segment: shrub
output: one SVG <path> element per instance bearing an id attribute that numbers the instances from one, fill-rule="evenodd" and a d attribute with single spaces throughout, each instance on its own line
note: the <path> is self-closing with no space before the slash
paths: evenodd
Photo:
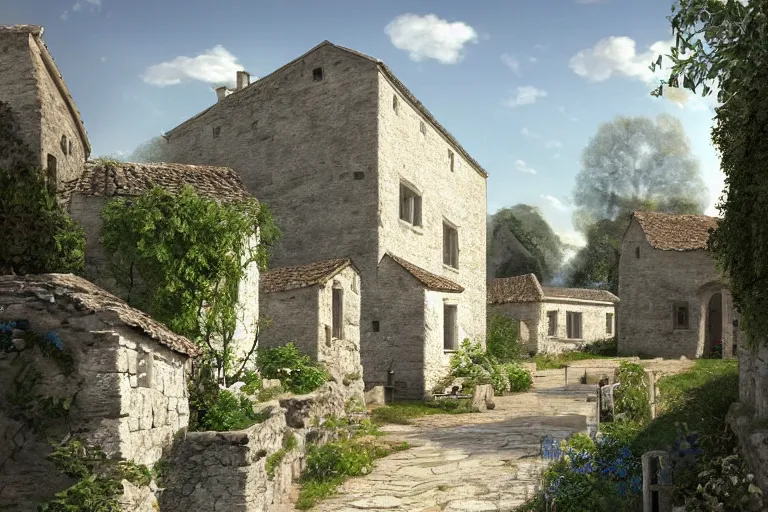
<path id="1" fill-rule="evenodd" d="M 644 368 L 639 364 L 622 361 L 615 375 L 615 381 L 620 383 L 614 395 L 614 402 L 617 415 L 621 414 L 623 419 L 635 422 L 647 422 L 650 418 L 650 406 Z"/>
<path id="2" fill-rule="evenodd" d="M 257 364 L 263 377 L 269 379 L 280 379 L 282 385 L 292 393 L 303 394 L 308 393 L 316 389 L 326 382 L 328 378 L 327 371 L 312 361 L 309 356 L 300 354 L 299 350 L 292 342 L 285 345 L 268 349 L 262 349 L 258 350 Z"/>
<path id="3" fill-rule="evenodd" d="M 509 385 L 509 391 L 514 392 L 523 392 L 529 390 L 533 383 L 533 379 L 531 373 L 523 367 L 513 363 L 506 363 L 504 367 Z"/>
<path id="4" fill-rule="evenodd" d="M 252 402 L 245 396 L 238 396 L 228 390 L 220 389 L 210 408 L 206 412 L 202 420 L 199 425 L 199 430 L 211 431 L 228 431 L 241 430 L 265 419 L 254 411 Z"/>
<path id="5" fill-rule="evenodd" d="M 583 346 L 580 351 L 585 353 L 603 357 L 616 357 L 618 353 L 617 339 L 614 336 L 609 338 L 606 338 L 592 342 Z"/>
<path id="6" fill-rule="evenodd" d="M 520 358 L 524 352 L 522 345 L 518 341 L 518 326 L 516 322 L 501 314 L 493 314 L 488 321 L 486 341 L 486 349 L 488 354 L 494 357 L 499 361 L 504 362 L 512 361 Z"/>

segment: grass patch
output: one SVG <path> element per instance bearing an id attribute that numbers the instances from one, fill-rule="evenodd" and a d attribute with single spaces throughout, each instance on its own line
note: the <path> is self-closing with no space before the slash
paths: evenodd
<path id="1" fill-rule="evenodd" d="M 593 359 L 611 359 L 616 356 L 602 355 L 598 355 L 590 353 L 578 351 L 569 351 L 557 355 L 541 354 L 534 355 L 534 360 L 536 363 L 536 369 L 538 370 L 561 369 L 572 362 Z"/>
<path id="2" fill-rule="evenodd" d="M 471 401 L 468 399 L 447 399 L 427 402 L 400 402 L 374 409 L 371 414 L 371 421 L 383 424 L 410 424 L 412 419 L 425 416 L 439 414 L 462 414 L 476 412 L 471 409 Z"/>

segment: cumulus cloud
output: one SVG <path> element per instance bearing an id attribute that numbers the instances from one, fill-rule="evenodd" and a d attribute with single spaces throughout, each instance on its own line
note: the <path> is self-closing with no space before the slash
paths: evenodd
<path id="1" fill-rule="evenodd" d="M 519 60 L 515 57 L 507 54 L 501 54 L 501 60 L 504 64 L 506 66 L 514 72 L 515 74 L 520 75 L 520 64 Z"/>
<path id="2" fill-rule="evenodd" d="M 540 195 L 541 199 L 545 200 L 548 204 L 561 211 L 565 211 L 569 209 L 567 205 L 561 200 L 554 196 L 550 195 Z"/>
<path id="3" fill-rule="evenodd" d="M 515 165 L 516 170 L 520 172 L 534 175 L 537 174 L 537 171 L 528 165 L 525 161 L 521 160 L 516 160 Z"/>
<path id="4" fill-rule="evenodd" d="M 538 99 L 548 96 L 547 92 L 541 89 L 539 89 L 533 86 L 520 86 L 522 87 L 517 87 L 516 92 L 503 103 L 510 107 L 515 107 L 524 105 L 528 105 L 536 103 Z"/>
<path id="5" fill-rule="evenodd" d="M 89 6 L 91 11 L 99 11 L 101 8 L 101 0 L 82 0 L 77 2 L 70 8 L 74 12 L 78 12 Z M 65 10 L 63 14 L 59 17 L 66 21 L 69 17 L 69 11 Z"/>
<path id="6" fill-rule="evenodd" d="M 198 81 L 213 85 L 220 85 L 235 86 L 236 72 L 243 69 L 237 58 L 228 51 L 222 45 L 218 45 L 194 57 L 180 56 L 168 61 L 153 65 L 147 68 L 142 78 L 147 84 L 163 87 L 193 81 Z"/>
<path id="7" fill-rule="evenodd" d="M 521 134 L 524 136 L 532 138 L 539 138 L 540 136 L 539 134 L 532 131 L 526 127 L 525 127 L 521 129 Z"/>
<path id="8" fill-rule="evenodd" d="M 623 77 L 640 81 L 646 84 L 650 91 L 669 75 L 669 59 L 665 56 L 670 53 L 670 47 L 674 45 L 674 40 L 658 41 L 654 43 L 644 51 L 638 51 L 636 41 L 626 36 L 612 36 L 600 40 L 591 48 L 579 51 L 569 60 L 569 66 L 576 74 L 593 82 L 602 82 L 615 77 Z M 694 109 L 701 109 L 715 105 L 716 92 L 705 99 L 692 94 L 687 90 L 664 87 L 664 97 L 680 106 L 690 105 Z M 649 65 L 663 54 L 662 68 L 652 72 Z"/>
<path id="9" fill-rule="evenodd" d="M 470 43 L 477 43 L 479 39 L 478 33 L 473 27 L 461 21 L 451 22 L 440 18 L 433 14 L 423 16 L 409 13 L 398 16 L 383 29 L 395 47 L 408 52 L 411 60 L 418 62 L 428 59 L 433 59 L 445 64 L 455 64 L 463 60 L 465 46 Z"/>

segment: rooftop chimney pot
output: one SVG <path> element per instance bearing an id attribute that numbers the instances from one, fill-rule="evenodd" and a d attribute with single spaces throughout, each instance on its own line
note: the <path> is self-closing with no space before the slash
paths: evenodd
<path id="1" fill-rule="evenodd" d="M 236 81 L 237 85 L 236 90 L 240 90 L 244 88 L 249 85 L 250 81 L 250 74 L 245 71 L 237 71 L 236 76 Z"/>
<path id="2" fill-rule="evenodd" d="M 223 86 L 216 88 L 217 101 L 220 101 L 224 99 L 227 95 L 227 88 L 226 86 Z"/>

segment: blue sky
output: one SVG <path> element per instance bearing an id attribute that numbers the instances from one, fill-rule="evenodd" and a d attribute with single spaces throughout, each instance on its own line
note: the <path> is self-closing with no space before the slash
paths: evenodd
<path id="1" fill-rule="evenodd" d="M 672 0 L 488 0 L 480 3 L 455 0 L 373 2 L 345 0 L 307 1 L 85 0 L 1 0 L 0 15 L 3 24 L 27 23 L 45 25 L 44 37 L 80 109 L 93 147 L 93 156 L 128 153 L 140 143 L 172 128 L 216 101 L 212 84 L 232 79 L 239 68 L 262 77 L 326 39 L 384 60 L 397 75 L 488 171 L 488 209 L 491 213 L 504 206 L 525 203 L 539 206 L 556 231 L 567 241 L 577 241 L 571 222 L 568 200 L 579 168 L 579 155 L 600 124 L 620 115 L 656 115 L 667 111 L 681 119 L 701 166 L 714 205 L 723 185 L 719 162 L 710 142 L 712 101 L 684 96 L 678 102 L 650 97 L 652 77 L 647 66 L 672 38 L 668 20 Z"/>

